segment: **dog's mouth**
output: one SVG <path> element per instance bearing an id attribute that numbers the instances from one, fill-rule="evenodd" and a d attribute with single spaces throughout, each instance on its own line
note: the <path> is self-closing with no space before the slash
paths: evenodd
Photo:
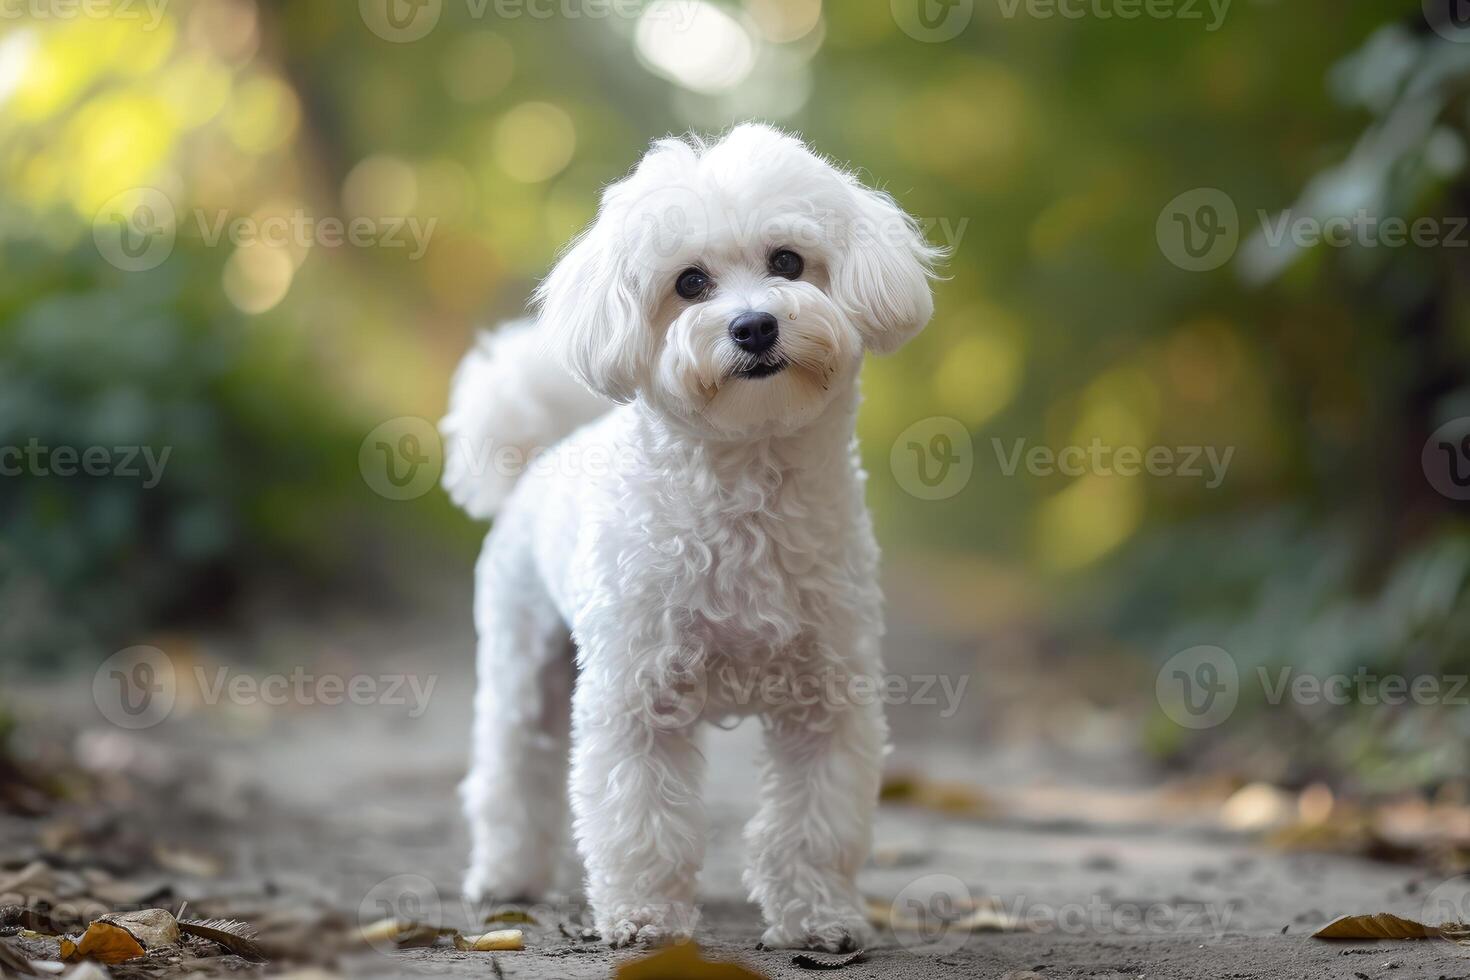
<path id="1" fill-rule="evenodd" d="M 736 371 L 733 376 L 745 379 L 758 379 L 767 378 L 780 373 L 788 367 L 789 361 L 784 358 L 780 358 L 769 362 L 762 361 Z"/>

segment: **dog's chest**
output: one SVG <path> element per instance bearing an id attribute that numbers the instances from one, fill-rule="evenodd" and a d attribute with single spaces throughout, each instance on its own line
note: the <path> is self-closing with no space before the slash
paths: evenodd
<path id="1" fill-rule="evenodd" d="M 686 615 L 691 626 L 724 652 L 737 653 L 746 647 L 765 651 L 790 644 L 825 621 L 850 583 L 847 536 L 853 530 L 845 496 L 796 476 L 769 476 L 766 483 L 743 488 L 745 493 L 713 491 L 703 495 L 691 491 L 675 508 L 662 549 L 671 562 L 671 596 Z"/>

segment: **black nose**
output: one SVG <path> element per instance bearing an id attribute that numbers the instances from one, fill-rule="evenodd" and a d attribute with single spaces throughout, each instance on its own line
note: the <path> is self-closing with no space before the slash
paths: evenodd
<path id="1" fill-rule="evenodd" d="M 777 341 L 779 330 L 778 321 L 773 314 L 762 312 L 745 312 L 734 318 L 729 327 L 729 334 L 738 347 L 751 354 L 760 354 L 770 349 Z"/>

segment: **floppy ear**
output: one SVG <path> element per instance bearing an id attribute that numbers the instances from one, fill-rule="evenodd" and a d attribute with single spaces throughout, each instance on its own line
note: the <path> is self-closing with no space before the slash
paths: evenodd
<path id="1" fill-rule="evenodd" d="M 553 354 L 583 385 L 611 400 L 624 403 L 633 400 L 642 375 L 651 358 L 651 337 L 632 277 L 604 217 L 592 225 L 568 249 L 536 291 L 540 323 Z"/>
<path id="2" fill-rule="evenodd" d="M 923 329 L 933 314 L 933 300 L 929 281 L 934 275 L 933 266 L 943 255 L 943 250 L 927 243 L 917 222 L 886 193 L 869 189 L 853 181 L 849 186 L 856 212 L 848 230 L 846 248 L 833 273 L 836 291 L 859 326 L 866 348 L 877 353 L 893 352 Z"/>

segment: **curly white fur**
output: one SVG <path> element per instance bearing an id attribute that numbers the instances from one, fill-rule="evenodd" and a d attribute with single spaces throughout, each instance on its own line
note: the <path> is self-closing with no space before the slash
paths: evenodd
<path id="1" fill-rule="evenodd" d="M 472 769 L 461 789 L 474 840 L 465 894 L 475 899 L 535 895 L 559 887 L 568 826 L 574 834 L 597 927 L 613 945 L 687 938 L 696 925 L 695 885 L 705 834 L 696 722 L 758 714 L 767 730 L 762 801 L 748 832 L 747 886 L 767 918 L 767 945 L 841 950 L 869 938 L 855 877 L 867 854 L 887 730 L 876 698 L 792 697 L 803 680 L 838 677 L 877 684 L 883 623 L 874 542 L 853 437 L 863 351 L 890 352 L 919 331 L 933 313 L 929 279 L 937 254 L 896 204 L 776 130 L 751 123 L 710 144 L 694 138 L 658 141 L 629 177 L 605 190 L 597 219 L 563 256 L 538 291 L 539 321 L 509 327 L 470 354 L 457 377 L 443 430 L 451 443 L 446 483 L 455 500 L 482 517 L 501 508 L 477 566 L 475 614 L 480 640 Z M 780 327 L 775 349 L 753 356 L 732 341 L 729 322 L 747 310 L 774 314 Z M 704 270 L 712 285 L 693 301 L 676 295 L 675 281 L 689 266 Z M 806 266 L 795 280 L 772 274 L 767 262 L 779 248 L 797 251 Z M 532 337 L 592 393 L 579 390 L 533 346 Z M 537 445 L 553 447 L 531 462 L 521 457 Z M 755 366 L 778 368 L 768 377 L 749 376 Z"/>

